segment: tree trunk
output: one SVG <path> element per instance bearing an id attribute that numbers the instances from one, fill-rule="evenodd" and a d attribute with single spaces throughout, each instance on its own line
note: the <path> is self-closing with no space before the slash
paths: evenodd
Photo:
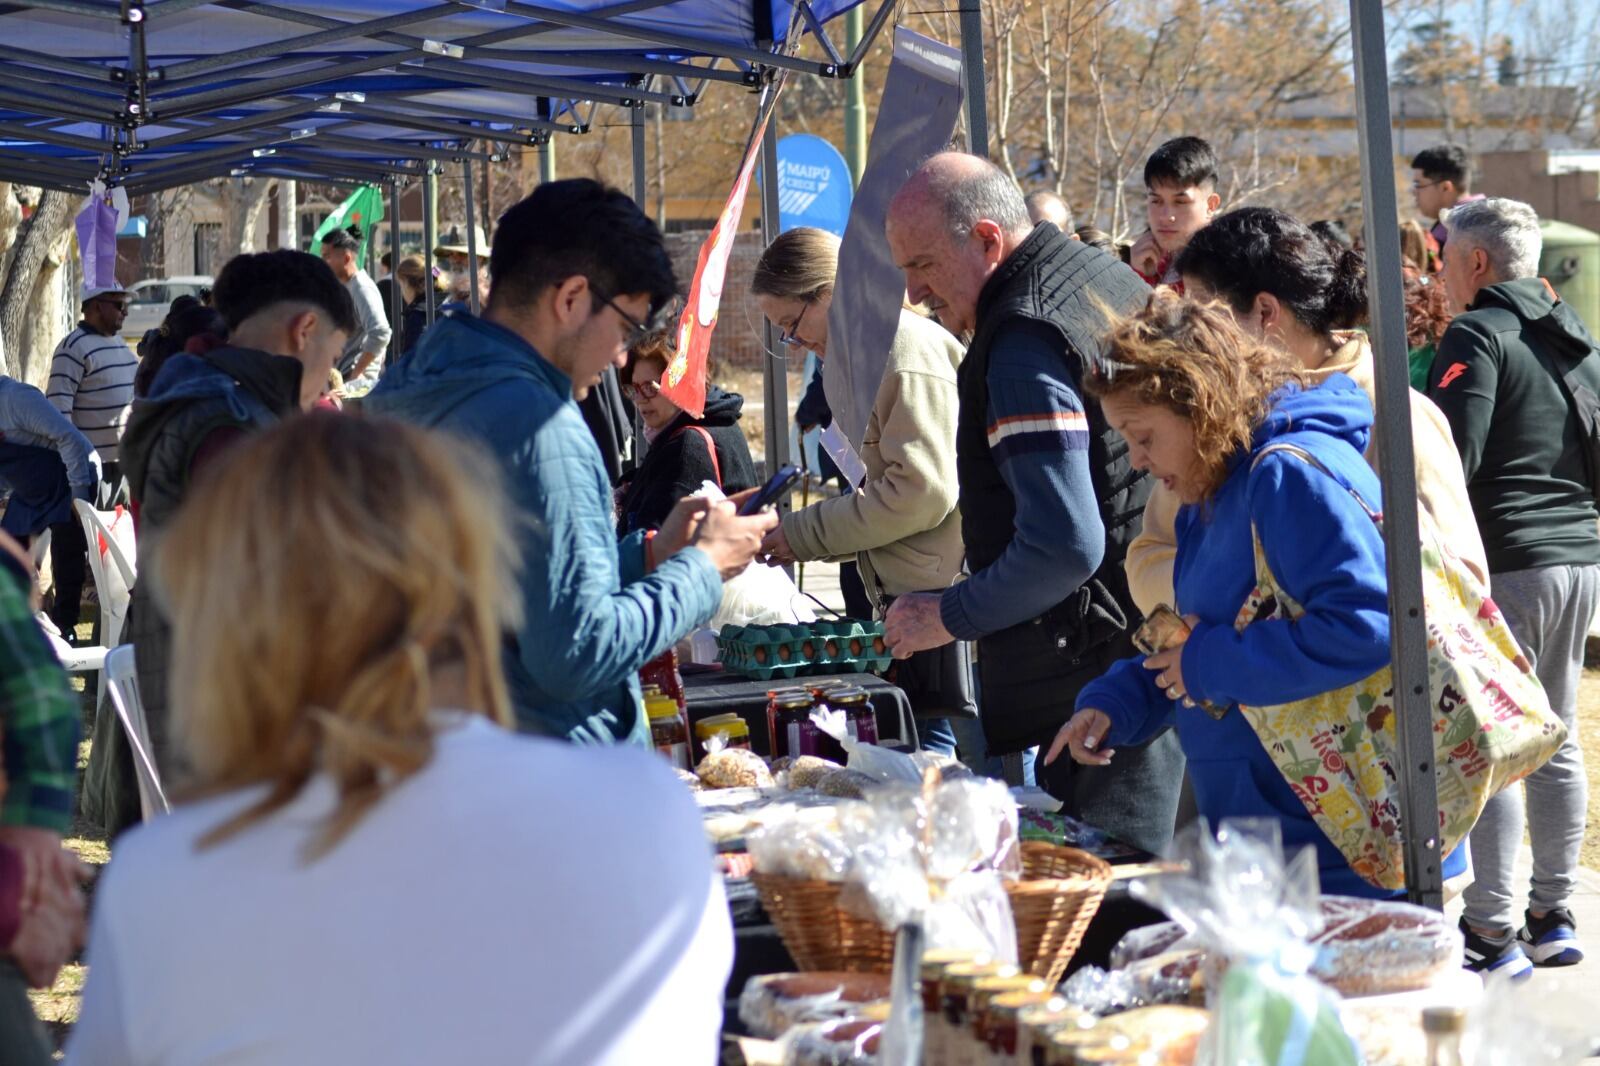
<path id="1" fill-rule="evenodd" d="M 55 190 L 45 190 L 33 215 L 24 222 L 18 234 L 15 252 L 0 295 L 0 335 L 4 339 L 5 354 L 0 369 L 8 376 L 21 376 L 20 368 L 25 366 L 23 345 L 26 339 L 26 322 L 42 272 L 64 234 L 70 233 L 76 208 L 81 201 L 80 197 Z"/>
<path id="2" fill-rule="evenodd" d="M 75 228 L 70 224 L 62 230 L 42 261 L 24 319 L 18 360 L 19 376 L 28 383 L 43 389 L 47 387 L 53 353 L 60 340 L 75 327 L 80 317 L 82 282 L 81 262 L 73 253 L 75 246 Z"/>

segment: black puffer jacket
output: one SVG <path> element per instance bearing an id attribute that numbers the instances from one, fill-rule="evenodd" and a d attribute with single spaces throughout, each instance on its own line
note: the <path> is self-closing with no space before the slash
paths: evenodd
<path id="1" fill-rule="evenodd" d="M 740 424 L 743 397 L 714 386 L 708 386 L 704 416 L 697 421 L 684 412 L 657 436 L 639 467 L 624 481 L 618 528 L 620 536 L 639 529 L 658 528 L 679 499 L 697 492 L 705 480 L 719 484 L 728 496 L 756 486 L 754 467 Z M 715 464 L 704 435 L 697 429 L 704 429 L 715 445 Z"/>

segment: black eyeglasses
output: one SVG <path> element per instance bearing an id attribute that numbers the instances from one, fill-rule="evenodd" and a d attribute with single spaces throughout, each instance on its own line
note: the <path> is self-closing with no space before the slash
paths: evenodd
<path id="1" fill-rule="evenodd" d="M 630 327 L 630 331 L 623 341 L 624 347 L 631 349 L 638 346 L 654 332 L 652 325 L 648 322 L 639 321 L 618 306 L 613 299 L 591 281 L 590 286 L 595 298 L 616 313 Z"/>
<path id="2" fill-rule="evenodd" d="M 802 308 L 789 327 L 780 330 L 778 340 L 780 344 L 787 346 L 799 346 L 806 343 L 797 336 L 797 332 L 803 320 L 805 314 L 813 302 L 811 298 L 805 298 Z"/>

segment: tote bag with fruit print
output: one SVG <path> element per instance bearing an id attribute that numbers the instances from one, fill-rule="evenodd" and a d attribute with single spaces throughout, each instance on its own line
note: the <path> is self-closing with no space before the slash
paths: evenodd
<path id="1" fill-rule="evenodd" d="M 1567 734 L 1498 609 L 1459 560 L 1444 547 L 1427 514 L 1421 514 L 1421 552 L 1442 854 L 1449 854 L 1469 833 L 1490 797 L 1536 770 L 1555 754 Z M 1398 749 L 1392 669 L 1387 666 L 1359 682 L 1312 697 L 1274 706 L 1239 706 L 1242 713 L 1297 796 L 1358 875 L 1381 889 L 1405 887 L 1399 776 L 1403 769 Z M 1253 528 L 1257 584 L 1235 621 L 1236 630 L 1265 619 L 1298 620 L 1305 611 L 1280 586 L 1270 569 L 1258 535 Z M 1339 482 L 1381 529 L 1382 516 L 1311 453 L 1284 442 L 1261 450 L 1252 465 L 1274 451 L 1288 454 Z"/>

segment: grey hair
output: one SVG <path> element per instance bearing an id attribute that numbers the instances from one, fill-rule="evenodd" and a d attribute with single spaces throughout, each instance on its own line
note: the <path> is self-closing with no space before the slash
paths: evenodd
<path id="1" fill-rule="evenodd" d="M 1463 241 L 1486 252 L 1497 280 L 1506 281 L 1537 277 L 1542 246 L 1542 237 L 1537 212 L 1526 203 L 1506 198 L 1489 198 L 1464 203 L 1451 210 L 1446 220 L 1450 241 Z"/>
<path id="2" fill-rule="evenodd" d="M 1026 235 L 1033 227 L 1023 195 L 1017 184 L 998 167 L 983 159 L 983 166 L 975 168 L 975 172 L 956 176 L 936 184 L 934 191 L 944 206 L 947 225 L 952 236 L 959 240 L 967 237 L 980 220 L 994 221 L 1007 235 Z"/>

